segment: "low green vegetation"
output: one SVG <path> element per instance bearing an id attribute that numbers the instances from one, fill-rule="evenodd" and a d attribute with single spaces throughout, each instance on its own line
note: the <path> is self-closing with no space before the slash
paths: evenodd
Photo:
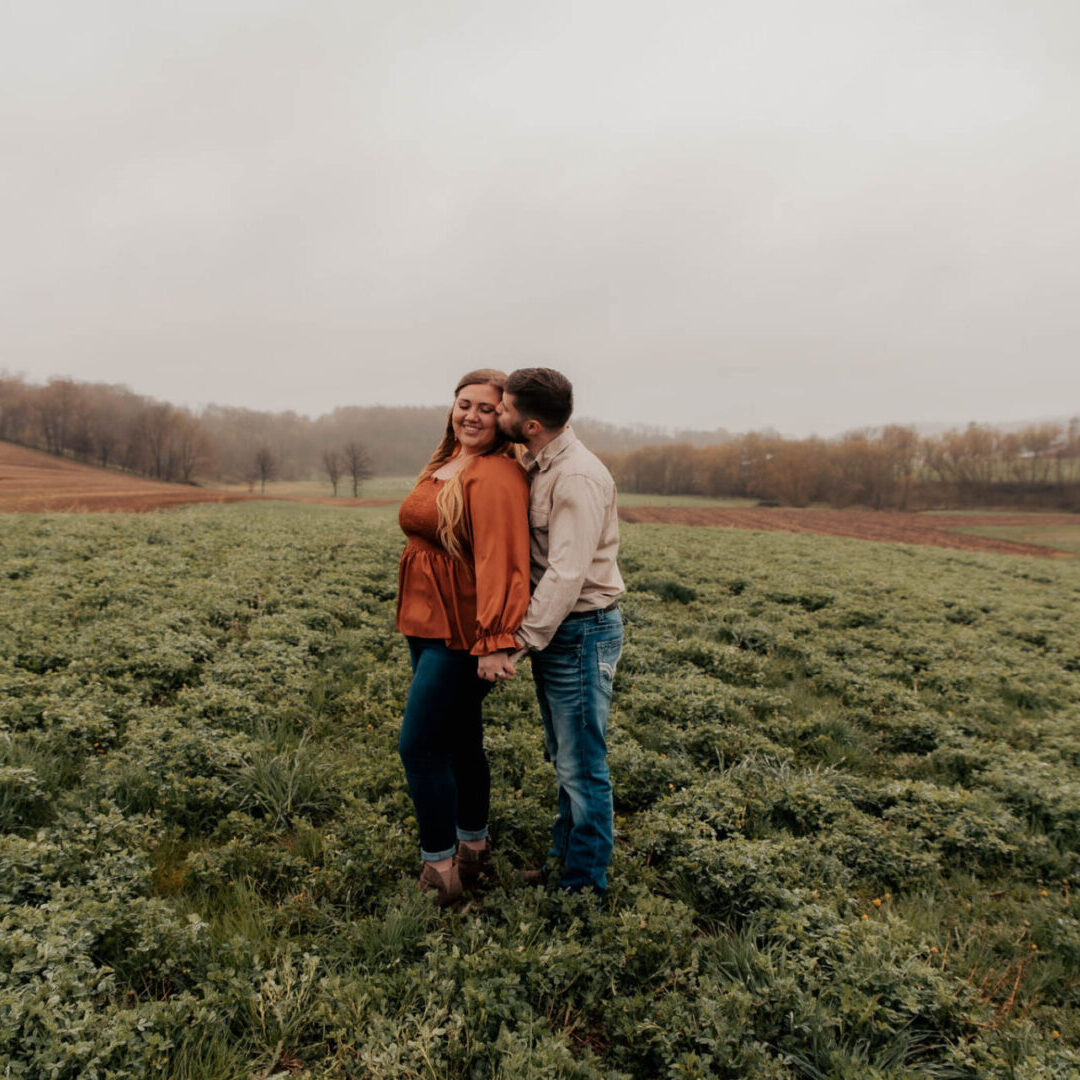
<path id="1" fill-rule="evenodd" d="M 1080 555 L 1080 521 L 1075 525 L 1060 524 L 1050 525 L 1039 524 L 1035 516 L 1029 524 L 1014 526 L 979 526 L 962 529 L 965 533 L 997 539 L 1048 547 L 1058 551 L 1069 552 Z"/>
<path id="2" fill-rule="evenodd" d="M 731 497 L 712 497 L 696 495 L 665 495 L 628 493 L 619 491 L 619 506 L 634 506 L 696 508 L 727 507 L 753 507 L 759 504 L 756 499 Z M 415 476 L 380 476 L 364 480 L 360 492 L 361 499 L 402 501 L 415 483 Z M 296 481 L 274 481 L 267 485 L 267 497 L 333 499 L 330 483 L 325 478 Z M 248 493 L 249 484 L 234 483 L 214 485 L 222 490 Z M 348 485 L 342 482 L 339 486 L 339 496 L 343 501 L 352 496 Z"/>
<path id="3" fill-rule="evenodd" d="M 627 492 L 620 490 L 618 494 L 618 503 L 620 507 L 669 507 L 699 509 L 719 507 L 724 508 L 751 508 L 760 505 L 757 499 L 741 497 L 714 497 L 695 495 L 668 495 Z"/>
<path id="4" fill-rule="evenodd" d="M 267 484 L 266 495 L 270 498 L 303 498 L 331 500 L 335 498 L 330 481 L 324 476 L 320 478 L 301 480 L 272 480 Z M 369 500 L 401 500 L 410 492 L 416 476 L 377 476 L 365 479 L 360 483 L 359 498 Z M 215 489 L 241 493 L 247 493 L 259 485 L 238 482 L 209 485 Z M 352 498 L 351 480 L 346 476 L 339 481 L 337 498 L 342 500 L 343 505 Z"/>
<path id="5" fill-rule="evenodd" d="M 0 1076 L 24 1078 L 533 1078 L 1047 1078 L 1080 1076 L 1080 780 L 1080 564 L 786 535 L 632 525 L 623 529 L 627 635 L 610 735 L 618 830 L 610 893 L 602 905 L 518 887 L 512 868 L 541 860 L 555 802 L 528 675 L 493 692 L 488 710 L 498 882 L 453 912 L 416 893 L 417 833 L 395 748 L 409 668 L 392 620 L 400 536 L 386 515 L 262 502 L 139 516 L 0 518 Z"/>

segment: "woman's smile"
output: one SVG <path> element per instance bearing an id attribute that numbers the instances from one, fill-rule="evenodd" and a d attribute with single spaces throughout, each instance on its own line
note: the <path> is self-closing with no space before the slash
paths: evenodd
<path id="1" fill-rule="evenodd" d="M 466 454 L 476 454 L 486 452 L 495 442 L 498 435 L 496 412 L 501 396 L 498 388 L 485 384 L 471 384 L 461 388 L 455 401 L 453 409 L 452 424 L 455 437 Z"/>

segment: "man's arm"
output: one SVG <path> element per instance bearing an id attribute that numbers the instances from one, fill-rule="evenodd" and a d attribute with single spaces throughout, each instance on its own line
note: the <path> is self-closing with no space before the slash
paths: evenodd
<path id="1" fill-rule="evenodd" d="M 602 484 L 586 475 L 570 474 L 559 478 L 554 487 L 549 523 L 548 567 L 536 585 L 517 639 L 530 649 L 542 650 L 577 602 L 600 541 L 609 498 Z"/>

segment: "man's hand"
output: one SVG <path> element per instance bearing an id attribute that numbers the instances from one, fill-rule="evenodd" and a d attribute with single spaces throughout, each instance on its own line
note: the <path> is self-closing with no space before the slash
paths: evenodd
<path id="1" fill-rule="evenodd" d="M 478 659 L 478 677 L 493 683 L 515 677 L 516 667 L 510 658 L 511 650 L 501 650 Z"/>

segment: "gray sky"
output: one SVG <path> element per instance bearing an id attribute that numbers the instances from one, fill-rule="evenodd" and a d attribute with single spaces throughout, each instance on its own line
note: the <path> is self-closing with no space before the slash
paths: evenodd
<path id="1" fill-rule="evenodd" d="M 1080 5 L 1073 0 L 668 0 L 341 0 L 8 0 L 0 14 L 0 366 L 36 380 L 54 374 L 128 384 L 138 392 L 194 406 L 210 401 L 317 414 L 345 404 L 441 404 L 466 368 L 547 363 L 574 379 L 581 413 L 613 422 L 827 434 L 886 421 L 1006 421 L 1080 412 Z"/>

